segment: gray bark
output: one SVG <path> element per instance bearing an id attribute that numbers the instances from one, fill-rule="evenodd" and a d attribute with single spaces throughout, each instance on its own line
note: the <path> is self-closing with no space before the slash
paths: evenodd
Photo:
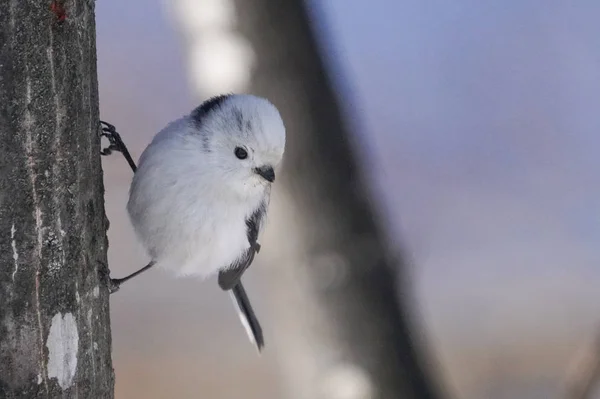
<path id="1" fill-rule="evenodd" d="M 440 397 L 412 331 L 415 324 L 409 314 L 410 294 L 405 283 L 398 287 L 399 273 L 405 271 L 401 260 L 393 256 L 377 218 L 355 155 L 350 133 L 344 121 L 330 80 L 326 74 L 303 1 L 235 0 L 240 30 L 249 40 L 256 54 L 257 62 L 250 92 L 269 98 L 281 111 L 288 133 L 283 169 L 277 178 L 292 206 L 273 218 L 287 226 L 278 226 L 279 239 L 283 244 L 272 271 L 279 274 L 275 283 L 278 288 L 274 300 L 277 324 L 265 340 L 275 340 L 287 381 L 289 398 L 348 398 L 423 399 Z M 401 294 L 399 303 L 397 299 L 398 289 Z"/>
<path id="2" fill-rule="evenodd" d="M 65 3 L 66 20 L 60 24 L 60 13 L 52 10 L 49 1 L 18 1 L 0 0 L 0 13 L 0 398 L 113 398 L 114 376 L 111 361 L 111 344 L 108 293 L 99 278 L 98 269 L 106 260 L 107 243 L 99 137 L 94 8 L 94 1 L 72 0 Z"/>

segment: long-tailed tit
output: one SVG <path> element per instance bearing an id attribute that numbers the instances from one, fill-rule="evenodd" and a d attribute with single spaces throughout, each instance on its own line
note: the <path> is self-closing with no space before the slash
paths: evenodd
<path id="1" fill-rule="evenodd" d="M 188 115 L 170 123 L 157 134 L 141 156 L 136 171 L 134 162 L 129 162 L 135 172 L 131 186 L 127 208 L 133 227 L 152 259 L 146 267 L 122 279 L 111 279 L 111 292 L 117 290 L 120 284 L 155 265 L 170 270 L 180 276 L 195 276 L 203 278 L 217 274 L 219 286 L 224 290 L 231 290 L 240 318 L 252 340 L 260 351 L 264 344 L 261 327 L 254 313 L 241 281 L 241 277 L 260 249 L 258 237 L 264 225 L 276 168 L 282 159 L 285 142 L 285 129 L 278 110 L 265 99 L 250 95 L 222 95 L 206 101 Z M 114 145 L 114 137 L 109 136 L 113 149 L 121 150 L 122 143 L 113 128 L 120 145 Z"/>

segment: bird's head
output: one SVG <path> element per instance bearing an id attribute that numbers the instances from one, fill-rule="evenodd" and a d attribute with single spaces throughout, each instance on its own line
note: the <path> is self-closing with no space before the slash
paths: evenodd
<path id="1" fill-rule="evenodd" d="M 223 95 L 207 100 L 192 112 L 190 116 L 200 135 L 203 152 L 215 173 L 217 179 L 226 186 L 243 196 L 262 192 L 274 182 L 276 168 L 282 160 L 285 144 L 285 128 L 280 115 L 275 106 L 265 99 L 250 95 Z"/>

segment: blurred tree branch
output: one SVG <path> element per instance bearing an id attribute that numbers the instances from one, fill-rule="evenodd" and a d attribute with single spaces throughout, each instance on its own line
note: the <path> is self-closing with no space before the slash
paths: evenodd
<path id="1" fill-rule="evenodd" d="M 0 6 L 0 205 L 0 398 L 113 398 L 114 379 L 111 358 L 111 345 L 108 292 L 99 280 L 97 265 L 106 262 L 107 245 L 100 149 L 96 61 L 94 2 L 85 0 L 32 2 L 2 0 Z"/>
<path id="2" fill-rule="evenodd" d="M 591 342 L 587 342 L 580 350 L 571 368 L 568 373 L 566 382 L 567 388 L 566 399 L 591 399 L 600 379 L 600 333 L 598 333 Z"/>
<path id="3" fill-rule="evenodd" d="M 277 261 L 273 273 L 280 273 L 274 303 L 278 305 L 276 335 L 268 338 L 276 340 L 288 383 L 288 393 L 290 398 L 414 398 L 423 399 L 440 397 L 415 342 L 413 325 L 409 315 L 410 301 L 406 283 L 398 288 L 397 281 L 405 271 L 402 261 L 393 256 L 373 210 L 351 141 L 349 130 L 341 114 L 338 102 L 318 48 L 303 1 L 235 0 L 240 31 L 250 42 L 257 59 L 250 92 L 267 97 L 281 110 L 288 132 L 281 183 L 292 204 L 285 217 L 275 218 L 286 226 L 278 225 L 279 241 L 289 249 Z M 399 289 L 401 293 L 400 302 L 396 298 Z"/>

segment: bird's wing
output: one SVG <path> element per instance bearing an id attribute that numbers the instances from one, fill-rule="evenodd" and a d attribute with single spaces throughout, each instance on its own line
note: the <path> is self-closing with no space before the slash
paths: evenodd
<path id="1" fill-rule="evenodd" d="M 241 277 L 245 271 L 252 263 L 256 253 L 260 252 L 260 245 L 257 241 L 263 222 L 266 213 L 268 201 L 268 196 L 250 216 L 246 221 L 247 231 L 247 235 L 250 246 L 250 248 L 246 251 L 231 265 L 227 268 L 219 272 L 218 279 L 219 286 L 224 290 L 230 290 L 239 282 Z"/>
<path id="2" fill-rule="evenodd" d="M 218 277 L 218 283 L 221 289 L 226 291 L 231 289 L 237 284 L 238 284 L 242 276 L 245 271 L 252 263 L 256 252 L 255 248 L 252 247 L 246 251 L 242 257 L 237 260 L 232 264 L 230 268 L 220 271 Z"/>

